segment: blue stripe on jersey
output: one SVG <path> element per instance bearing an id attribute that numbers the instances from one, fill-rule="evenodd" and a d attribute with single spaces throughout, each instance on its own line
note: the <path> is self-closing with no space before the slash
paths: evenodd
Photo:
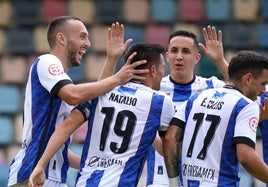
<path id="1" fill-rule="evenodd" d="M 239 185 L 239 178 L 240 178 L 238 174 L 239 172 L 238 161 L 237 157 L 236 146 L 232 143 L 233 139 L 235 127 L 235 124 L 236 118 L 239 113 L 248 103 L 245 99 L 241 98 L 235 105 L 231 114 L 227 129 L 226 128 L 225 136 L 222 147 L 223 147 L 221 156 L 221 160 L 219 173 L 218 186 L 234 186 L 238 187 Z M 228 149 L 225 148 L 228 147 Z"/>
<path id="2" fill-rule="evenodd" d="M 163 104 L 164 100 L 164 96 L 160 95 L 158 95 L 154 93 L 152 98 L 150 111 L 145 126 L 143 134 L 141 138 L 140 144 L 137 151 L 135 155 L 128 160 L 125 166 L 124 171 L 121 176 L 119 182 L 118 187 L 124 187 L 126 186 L 131 187 L 135 187 L 138 183 L 139 179 L 141 175 L 148 151 L 148 149 L 151 145 L 156 135 L 158 127 L 159 127 L 161 120 L 159 117 L 162 112 Z M 134 185 L 132 181 L 137 181 Z M 137 171 L 138 172 L 133 172 L 133 171 Z"/>
<path id="3" fill-rule="evenodd" d="M 151 146 L 149 149 L 148 155 L 147 158 L 147 166 L 150 168 L 147 168 L 147 172 L 148 170 L 147 175 L 148 175 L 147 177 L 147 181 L 146 185 L 149 185 L 153 183 L 154 170 L 155 169 L 154 165 L 155 161 L 155 149 Z"/>
<path id="4" fill-rule="evenodd" d="M 181 102 L 187 100 L 192 94 L 192 89 L 190 84 L 188 85 L 184 85 L 174 84 L 174 88 L 173 99 L 172 97 L 173 102 Z"/>
<path id="5" fill-rule="evenodd" d="M 137 89 L 130 88 L 128 87 L 120 86 L 118 89 L 118 91 L 119 93 L 126 92 L 129 94 L 134 95 L 136 93 Z"/>
<path id="6" fill-rule="evenodd" d="M 86 183 L 86 187 L 99 187 L 99 184 L 104 173 L 104 170 L 98 170 L 94 171 L 91 175 L 91 177 L 95 179 L 94 180 L 90 180 L 91 178 L 88 178 L 88 179 Z"/>
<path id="7" fill-rule="evenodd" d="M 91 142 L 90 143 L 91 138 L 90 137 L 92 133 L 93 122 L 95 114 L 96 108 L 96 106 L 98 102 L 98 98 L 96 98 L 91 101 L 91 105 L 83 105 L 86 106 L 90 106 L 90 118 L 88 120 L 88 131 L 86 135 L 82 153 L 81 158 L 80 168 L 84 168 L 85 162 L 87 158 L 88 153 L 90 144 Z M 79 175 L 80 177 L 80 174 Z"/>
<path id="8" fill-rule="evenodd" d="M 172 97 L 173 102 L 182 102 L 186 100 L 193 94 L 194 94 L 192 89 L 192 84 L 185 85 L 175 84 L 174 83 L 173 99 Z M 213 81 L 212 79 L 208 79 L 210 80 L 206 80 L 207 88 L 203 88 L 205 89 L 214 88 Z"/>
<path id="9" fill-rule="evenodd" d="M 21 182 L 29 178 L 30 175 L 37 162 L 41 157 L 48 142 L 50 137 L 55 129 L 55 125 L 58 113 L 62 100 L 60 99 L 53 99 L 47 90 L 40 83 L 37 71 L 37 66 L 39 59 L 37 59 L 33 65 L 31 76 L 32 102 L 32 118 L 33 122 L 32 133 L 33 135 L 32 140 L 26 149 L 25 155 L 22 161 L 23 168 L 22 166 L 18 172 L 17 181 Z M 64 183 L 66 180 L 66 176 L 62 180 Z M 67 153 L 62 153 L 65 154 L 66 159 L 67 157 Z"/>
<path id="10" fill-rule="evenodd" d="M 212 79 L 210 79 L 206 81 L 207 85 L 207 89 L 211 88 L 215 88 L 214 87 Z"/>
<path id="11" fill-rule="evenodd" d="M 194 93 L 188 100 L 185 110 L 185 119 L 186 121 L 188 117 L 190 112 L 193 105 L 194 100 L 197 98 L 200 93 L 198 92 L 196 93 Z"/>

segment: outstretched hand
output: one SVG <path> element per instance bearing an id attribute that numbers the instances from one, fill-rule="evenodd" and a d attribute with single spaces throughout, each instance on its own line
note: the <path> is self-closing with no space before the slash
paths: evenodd
<path id="1" fill-rule="evenodd" d="M 200 49 L 204 52 L 206 56 L 212 60 L 213 62 L 217 61 L 221 61 L 224 55 L 223 53 L 222 34 L 221 30 L 218 31 L 218 35 L 216 29 L 214 26 L 207 26 L 207 28 L 203 28 L 202 32 L 204 37 L 205 45 L 201 43 L 199 43 L 199 45 Z"/>
<path id="2" fill-rule="evenodd" d="M 107 37 L 107 44 L 106 49 L 107 47 L 107 57 L 104 66 L 101 71 L 100 76 L 99 74 L 98 80 L 101 80 L 110 76 L 114 73 L 116 65 L 120 57 L 131 43 L 132 39 L 128 39 L 125 43 L 124 40 L 124 26 L 123 24 L 119 24 L 119 22 L 115 22 L 117 23 L 113 23 L 111 27 L 108 28 Z"/>
<path id="3" fill-rule="evenodd" d="M 117 22 L 112 24 L 111 28 L 108 28 L 107 45 L 107 56 L 111 58 L 118 59 L 124 52 L 132 41 L 132 39 L 128 39 L 125 43 L 124 40 L 124 26 L 123 24 L 119 24 L 119 22 Z"/>
<path id="4" fill-rule="evenodd" d="M 28 186 L 31 187 L 42 187 L 44 185 L 45 181 L 45 172 L 43 168 L 36 166 L 31 175 L 30 176 Z"/>
<path id="5" fill-rule="evenodd" d="M 134 52 L 128 58 L 125 64 L 121 68 L 114 76 L 116 76 L 121 83 L 122 84 L 123 84 L 127 82 L 132 79 L 140 80 L 144 80 L 145 78 L 145 74 L 149 72 L 149 70 L 147 69 L 134 69 L 138 66 L 146 63 L 148 61 L 144 60 L 136 61 L 137 62 L 131 63 L 131 62 L 134 57 L 134 56 L 138 53 Z"/>
<path id="6" fill-rule="evenodd" d="M 217 33 L 216 28 L 213 26 L 207 26 L 207 28 L 203 28 L 203 30 L 202 30 L 205 43 L 205 45 L 201 43 L 199 43 L 199 46 L 200 48 L 204 53 L 215 65 L 218 69 L 223 75 L 226 81 L 227 79 L 228 81 L 228 64 L 225 58 L 224 57 L 224 53 L 222 39 L 222 33 L 219 29 L 218 34 Z"/>

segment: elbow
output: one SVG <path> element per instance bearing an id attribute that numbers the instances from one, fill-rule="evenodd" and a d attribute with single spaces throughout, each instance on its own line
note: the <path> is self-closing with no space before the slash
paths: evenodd
<path id="1" fill-rule="evenodd" d="M 80 95 L 72 94 L 69 98 L 65 100 L 66 103 L 73 106 L 81 104 L 83 101 L 79 96 Z"/>
<path id="2" fill-rule="evenodd" d="M 82 95 L 78 90 L 76 86 L 72 84 L 67 84 L 69 85 L 66 85 L 59 90 L 58 95 L 58 96 L 68 104 L 74 106 L 82 103 L 84 102 L 83 98 L 84 99 Z"/>
<path id="3" fill-rule="evenodd" d="M 63 96 L 61 97 L 68 105 L 72 105 L 73 106 L 81 104 L 83 101 L 81 95 L 75 91 L 71 91 L 69 92 L 65 92 Z"/>

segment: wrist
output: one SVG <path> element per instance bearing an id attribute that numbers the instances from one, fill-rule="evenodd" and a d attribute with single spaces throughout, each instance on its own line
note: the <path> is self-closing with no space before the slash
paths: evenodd
<path id="1" fill-rule="evenodd" d="M 169 178 L 169 187 L 179 187 L 179 181 L 178 177 L 172 177 L 174 178 Z"/>

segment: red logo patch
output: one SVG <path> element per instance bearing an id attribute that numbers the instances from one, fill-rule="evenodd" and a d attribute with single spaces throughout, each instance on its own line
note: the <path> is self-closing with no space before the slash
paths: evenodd
<path id="1" fill-rule="evenodd" d="M 53 64 L 49 66 L 49 70 L 48 68 L 50 74 L 54 75 L 58 75 L 63 73 L 63 71 L 57 64 Z"/>
<path id="2" fill-rule="evenodd" d="M 257 118 L 254 117 L 250 119 L 249 122 L 249 126 L 253 132 L 256 132 L 257 130 L 258 122 L 259 122 Z"/>

